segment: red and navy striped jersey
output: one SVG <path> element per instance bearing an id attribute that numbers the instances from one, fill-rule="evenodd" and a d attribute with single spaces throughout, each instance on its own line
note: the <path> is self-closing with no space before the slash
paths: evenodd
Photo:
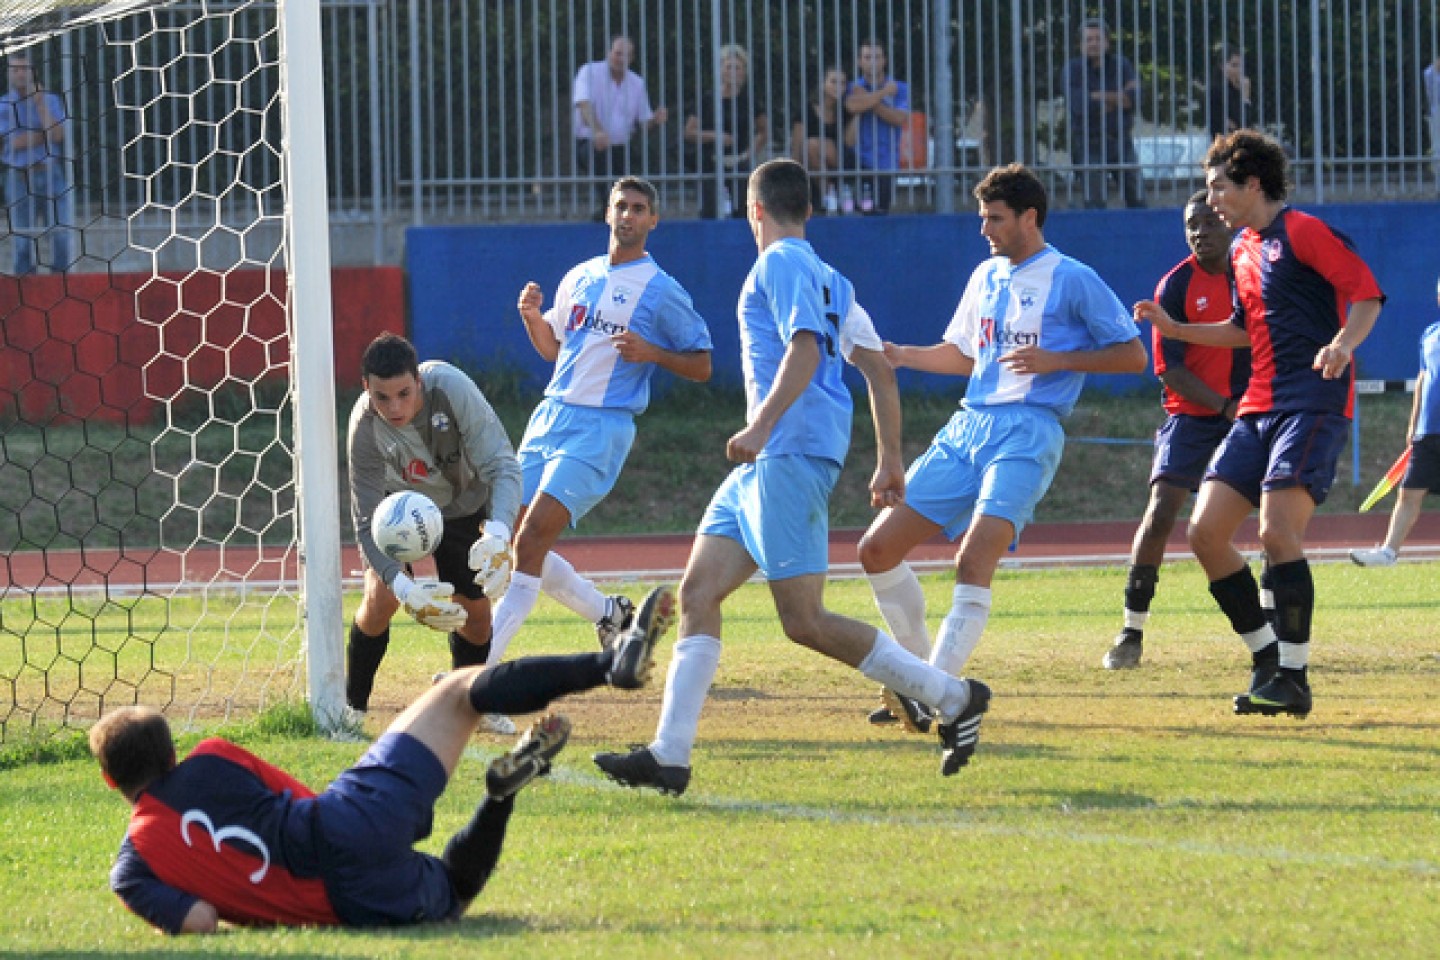
<path id="1" fill-rule="evenodd" d="M 207 738 L 184 761 L 141 793 L 133 808 L 129 829 L 110 877 L 112 889 L 133 912 L 164 931 L 178 932 L 188 910 L 200 898 L 215 906 L 222 920 L 245 925 L 335 925 L 339 922 L 320 876 L 313 825 L 313 791 L 294 778 L 228 741 Z"/>
<path id="2" fill-rule="evenodd" d="M 1247 330 L 1252 346 L 1252 377 L 1238 412 L 1242 414 L 1276 411 L 1330 412 L 1351 416 L 1353 407 L 1354 363 L 1340 377 L 1327 381 L 1312 365 L 1319 350 L 1331 342 L 1344 324 L 1351 303 L 1384 297 L 1372 273 L 1345 236 L 1315 217 L 1286 206 L 1264 230 L 1243 229 L 1232 244 L 1231 257 L 1235 287 L 1235 311 L 1231 321 Z"/>
<path id="3" fill-rule="evenodd" d="M 1228 275 L 1205 272 L 1193 254 L 1176 266 L 1156 285 L 1155 300 L 1172 318 L 1185 323 L 1227 322 L 1233 314 L 1233 295 Z M 1220 396 L 1238 399 L 1244 391 L 1250 375 L 1250 355 L 1248 350 L 1204 346 L 1162 337 L 1158 331 L 1152 331 L 1155 375 L 1162 376 L 1168 369 L 1186 367 Z M 1184 398 L 1168 387 L 1163 390 L 1163 407 L 1170 415 L 1215 416 L 1217 411 Z"/>

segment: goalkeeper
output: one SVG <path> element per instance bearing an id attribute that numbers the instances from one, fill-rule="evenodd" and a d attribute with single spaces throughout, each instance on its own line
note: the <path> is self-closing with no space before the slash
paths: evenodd
<path id="1" fill-rule="evenodd" d="M 364 595 L 350 629 L 346 654 L 346 698 L 351 711 L 366 712 L 377 670 L 388 648 L 390 622 L 401 606 L 423 625 L 448 634 L 453 668 L 484 665 L 489 652 L 491 629 L 490 601 L 504 594 L 510 575 L 508 541 L 520 505 L 521 471 L 505 429 L 475 383 L 457 368 L 439 361 L 420 363 L 411 342 L 388 332 L 374 339 L 361 358 L 363 391 L 351 412 L 347 439 L 352 518 L 365 565 Z M 409 570 L 379 550 L 370 533 L 371 515 L 386 495 L 409 489 L 428 496 L 442 511 L 446 526 L 433 556 L 440 583 L 415 581 Z M 498 715 L 484 721 L 492 733 L 514 733 L 514 725 Z"/>
<path id="2" fill-rule="evenodd" d="M 297 779 L 226 740 L 206 738 L 180 763 L 166 718 L 149 706 L 128 706 L 109 712 L 90 729 L 89 745 L 105 777 L 133 806 L 129 827 L 110 875 L 110 886 L 132 912 L 167 933 L 213 933 L 221 921 L 235 924 L 385 926 L 457 919 L 481 891 L 498 861 L 517 791 L 546 772 L 569 737 L 570 722 L 560 715 L 540 717 L 513 749 L 491 762 L 485 776 L 485 799 L 437 857 L 412 849 L 431 834 L 435 804 L 453 775 L 481 716 L 487 712 L 526 713 L 543 709 L 556 698 L 606 685 L 622 689 L 643 687 L 651 667 L 655 645 L 675 619 L 674 590 L 664 585 L 651 591 L 630 630 L 609 651 L 520 659 L 487 671 L 472 667 L 447 673 L 399 716 L 358 762 L 317 795 Z"/>

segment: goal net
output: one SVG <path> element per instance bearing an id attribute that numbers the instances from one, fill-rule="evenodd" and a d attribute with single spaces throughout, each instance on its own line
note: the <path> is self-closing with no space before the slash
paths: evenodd
<path id="1" fill-rule="evenodd" d="M 287 90 L 299 88 L 288 67 L 318 47 L 318 20 L 315 1 L 210 3 L 0 3 L 0 42 L 11 85 L 0 101 L 6 235 L 0 249 L 0 741 L 27 731 L 86 725 L 114 705 L 148 703 L 189 724 L 253 712 L 277 701 L 316 695 L 331 710 L 338 703 L 340 624 L 333 383 L 328 323 L 309 335 L 293 320 L 302 307 L 329 312 L 325 219 L 323 153 L 303 164 Z M 316 554 L 326 567 L 318 650 L 307 644 L 307 623 L 319 623 L 311 578 Z M 330 538 L 302 552 L 307 513 L 321 514 Z M 300 201 L 290 186 L 299 175 L 306 183 L 319 202 Z"/>

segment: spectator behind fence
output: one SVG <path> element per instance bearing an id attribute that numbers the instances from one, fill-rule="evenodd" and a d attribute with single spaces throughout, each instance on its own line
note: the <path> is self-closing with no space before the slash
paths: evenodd
<path id="1" fill-rule="evenodd" d="M 1434 173 L 1436 178 L 1437 194 L 1440 194 L 1440 56 L 1436 56 L 1432 64 L 1423 70 L 1423 79 L 1428 110 Z"/>
<path id="2" fill-rule="evenodd" d="M 1222 47 L 1217 69 L 1209 88 L 1209 131 L 1212 137 L 1227 134 L 1243 127 L 1250 127 L 1256 124 L 1251 95 L 1252 82 L 1245 72 L 1244 50 Z"/>
<path id="3" fill-rule="evenodd" d="M 845 107 L 858 116 L 856 152 L 861 171 L 895 171 L 898 167 L 902 134 L 909 119 L 910 104 L 908 84 L 887 75 L 887 56 L 885 48 L 873 38 L 860 45 L 858 52 L 857 78 L 850 86 L 845 99 Z M 861 177 L 861 212 L 881 214 L 888 212 L 892 200 L 894 181 L 892 173 Z"/>
<path id="4" fill-rule="evenodd" d="M 1138 110 L 1139 80 L 1133 65 L 1122 55 L 1109 53 L 1108 27 L 1103 19 L 1093 18 L 1084 21 L 1081 30 L 1082 55 L 1067 61 L 1062 84 L 1068 107 L 1072 161 L 1079 167 L 1083 179 L 1085 207 L 1093 210 L 1107 207 L 1109 179 L 1116 176 L 1122 183 L 1126 207 L 1144 208 L 1145 198 L 1132 131 Z"/>
<path id="5" fill-rule="evenodd" d="M 800 116 L 791 124 L 791 155 L 811 173 L 811 199 L 814 210 L 832 214 L 843 211 L 848 213 L 854 210 L 853 188 L 847 183 L 831 176 L 836 171 L 854 170 L 856 166 L 855 153 L 857 118 L 845 105 L 847 78 L 845 71 L 837 66 L 824 69 L 821 87 L 814 98 L 807 101 Z"/>
<path id="6" fill-rule="evenodd" d="M 688 109 L 684 131 L 687 168 L 702 175 L 700 185 L 700 218 L 744 217 L 745 183 L 750 170 L 768 144 L 768 115 L 763 111 L 755 112 L 747 88 L 749 73 L 749 55 L 742 46 L 731 44 L 721 47 L 719 61 L 719 114 L 717 118 L 713 91 L 703 91 Z M 718 187 L 714 179 L 717 140 L 725 176 L 723 190 Z"/>
<path id="7" fill-rule="evenodd" d="M 640 170 L 631 155 L 630 141 L 637 127 L 652 128 L 662 125 L 669 119 L 665 105 L 652 109 L 644 78 L 629 68 L 634 59 L 634 43 L 628 36 L 617 35 L 612 38 L 607 58 L 582 65 L 574 78 L 572 98 L 574 107 L 572 125 L 576 147 L 577 169 L 580 174 L 596 179 L 589 188 L 595 220 L 603 220 L 610 184 L 618 178 Z"/>
<path id="8" fill-rule="evenodd" d="M 5 186 L 10 230 L 13 236 L 14 274 L 23 276 L 37 271 L 37 241 L 48 225 L 51 238 L 51 269 L 61 273 L 73 267 L 75 239 L 74 197 L 64 150 L 69 118 L 62 97 L 41 88 L 28 53 L 15 52 L 8 59 L 9 90 L 0 99 L 0 160 L 6 168 Z"/>

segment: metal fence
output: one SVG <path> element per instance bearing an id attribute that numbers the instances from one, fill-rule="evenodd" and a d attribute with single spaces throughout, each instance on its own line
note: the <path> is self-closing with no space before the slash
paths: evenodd
<path id="1" fill-rule="evenodd" d="M 904 166 L 895 175 L 895 210 L 946 211 L 969 208 L 969 186 L 993 164 L 1019 159 L 1043 171 L 1058 207 L 1083 205 L 1088 173 L 1109 206 L 1125 203 L 1125 174 L 1134 174 L 1147 204 L 1176 204 L 1202 182 L 1198 163 L 1223 105 L 1221 55 L 1241 51 L 1244 79 L 1235 85 L 1246 123 L 1271 131 L 1291 150 L 1297 196 L 1311 202 L 1433 197 L 1440 103 L 1427 103 L 1423 70 L 1440 68 L 1440 0 L 796 0 L 329 0 L 323 4 L 330 200 L 336 221 L 377 227 L 382 224 L 573 219 L 593 215 L 594 189 L 610 179 L 585 170 L 572 131 L 572 85 L 580 65 L 603 59 L 615 34 L 634 39 L 633 65 L 667 122 L 634 133 L 625 165 L 657 182 L 667 216 L 696 215 L 708 187 L 768 156 L 805 153 L 798 126 L 832 66 L 856 79 L 858 47 L 871 38 L 885 49 L 891 74 L 910 85 Z M 52 89 L 65 89 L 76 128 L 71 148 L 82 203 L 101 211 L 130 211 L 165 194 L 165 178 L 205 178 L 186 158 L 213 157 L 218 142 L 268 181 L 278 127 L 271 112 L 233 114 L 223 102 L 201 108 L 201 121 L 167 144 L 131 143 L 120 103 L 135 100 L 130 88 L 157 84 L 173 94 L 154 109 L 189 110 L 187 71 L 226 69 L 245 84 L 250 53 L 240 46 L 215 62 L 176 56 L 163 76 L 134 74 L 101 31 L 124 37 L 124 23 L 46 42 L 32 54 Z M 1070 114 L 1065 79 L 1090 17 L 1104 18 L 1111 53 L 1130 63 L 1137 81 L 1132 157 L 1080 149 L 1086 133 Z M 719 80 L 726 45 L 743 47 L 749 65 L 738 103 L 763 137 L 738 161 L 719 143 L 695 145 L 686 132 L 720 108 Z M 125 175 L 130 156 L 163 150 L 163 175 L 138 179 Z M 174 212 L 176 223 L 226 215 L 224 196 L 209 208 Z M 190 5 L 178 4 L 145 15 L 183 21 Z"/>

